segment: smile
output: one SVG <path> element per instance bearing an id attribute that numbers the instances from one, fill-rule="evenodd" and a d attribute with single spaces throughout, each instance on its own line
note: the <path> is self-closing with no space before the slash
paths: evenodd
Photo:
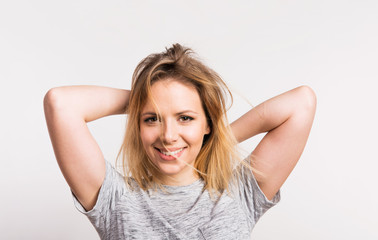
<path id="1" fill-rule="evenodd" d="M 160 159 L 167 161 L 172 161 L 178 159 L 183 153 L 186 148 L 186 147 L 181 148 L 174 151 L 169 151 L 167 152 L 155 147 L 156 151 L 157 151 L 159 156 L 160 156 Z"/>
<path id="2" fill-rule="evenodd" d="M 162 149 L 158 149 L 161 153 L 167 156 L 170 156 L 175 155 L 181 152 L 184 148 L 180 148 L 182 149 L 179 149 L 175 151 L 166 152 L 161 150 Z"/>

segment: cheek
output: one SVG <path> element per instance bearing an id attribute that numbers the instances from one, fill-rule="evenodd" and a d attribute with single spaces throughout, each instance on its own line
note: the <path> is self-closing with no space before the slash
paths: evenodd
<path id="1" fill-rule="evenodd" d="M 202 144 L 205 132 L 204 132 L 203 128 L 199 127 L 194 129 L 186 129 L 185 134 L 185 138 L 187 142 L 193 145 L 197 145 L 202 146 Z"/>
<path id="2" fill-rule="evenodd" d="M 154 130 L 141 127 L 140 134 L 141 139 L 142 143 L 146 150 L 147 150 L 147 146 L 148 147 L 157 140 L 156 139 L 156 135 Z"/>

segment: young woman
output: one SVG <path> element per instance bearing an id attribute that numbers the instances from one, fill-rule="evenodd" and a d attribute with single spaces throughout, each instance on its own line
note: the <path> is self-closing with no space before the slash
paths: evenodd
<path id="1" fill-rule="evenodd" d="M 95 86 L 69 86 L 53 88 L 47 92 L 44 101 L 46 119 L 52 143 L 59 166 L 73 194 L 75 206 L 90 219 L 102 239 L 249 239 L 252 229 L 260 217 L 280 199 L 279 189 L 295 166 L 305 146 L 315 114 L 316 102 L 315 94 L 309 87 L 301 86 L 270 99 L 253 108 L 231 124 L 227 123 L 225 100 L 228 89 L 219 76 L 195 58 L 191 50 L 176 44 L 164 52 L 150 55 L 139 64 L 134 72 L 131 91 Z M 126 134 L 118 157 L 122 160 L 124 174 L 120 174 L 104 158 L 98 145 L 88 130 L 86 123 L 110 115 L 127 113 Z M 246 159 L 240 160 L 236 150 L 237 144 L 260 133 L 267 133 L 258 145 Z"/>

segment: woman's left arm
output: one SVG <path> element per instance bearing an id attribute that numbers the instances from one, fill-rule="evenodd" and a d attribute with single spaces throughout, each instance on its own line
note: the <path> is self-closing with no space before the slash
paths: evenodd
<path id="1" fill-rule="evenodd" d="M 260 133 L 267 132 L 266 134 L 252 153 L 252 166 L 259 174 L 255 176 L 260 188 L 268 199 L 272 199 L 285 181 L 295 166 L 303 151 L 308 138 L 315 114 L 316 104 L 316 96 L 313 90 L 307 86 L 301 86 L 265 101 L 249 111 L 231 124 L 231 128 L 238 142 L 241 142 L 254 136 Z"/>

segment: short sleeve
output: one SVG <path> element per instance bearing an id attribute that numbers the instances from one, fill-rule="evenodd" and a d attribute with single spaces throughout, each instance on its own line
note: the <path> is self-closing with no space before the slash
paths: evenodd
<path id="1" fill-rule="evenodd" d="M 110 216 L 111 211 L 115 209 L 116 204 L 125 191 L 126 185 L 124 181 L 123 176 L 119 173 L 116 170 L 109 162 L 105 160 L 106 172 L 104 180 L 100 189 L 98 197 L 95 206 L 91 210 L 87 211 L 84 208 L 73 193 L 71 191 L 73 198 L 74 204 L 77 210 L 87 216 L 93 225 L 98 229 L 103 229 L 107 228 L 104 226 L 106 218 Z"/>
<path id="2" fill-rule="evenodd" d="M 251 169 L 246 166 L 241 165 L 239 169 L 240 170 L 238 179 L 239 185 L 239 193 L 240 199 L 247 214 L 249 219 L 252 223 L 252 225 L 255 225 L 262 215 L 269 209 L 275 205 L 280 201 L 280 189 L 271 200 L 267 199 L 267 198 L 260 188 Z"/>

